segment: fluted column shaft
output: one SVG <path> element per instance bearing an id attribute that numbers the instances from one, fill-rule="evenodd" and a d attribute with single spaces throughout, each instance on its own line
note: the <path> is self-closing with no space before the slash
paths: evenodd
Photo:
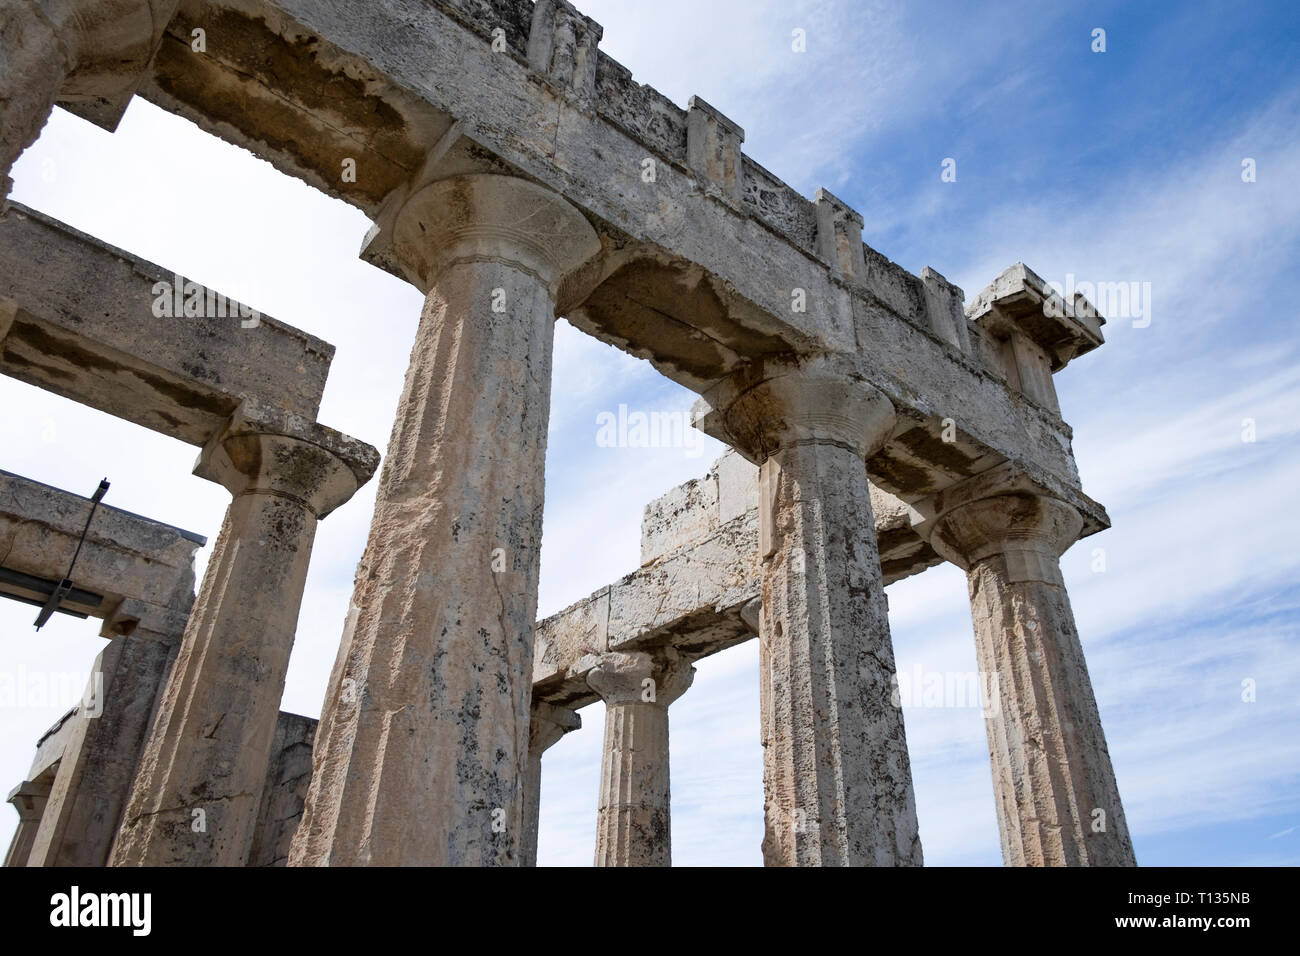
<path id="1" fill-rule="evenodd" d="M 978 659 L 982 672 L 997 677 L 998 705 L 986 721 L 1004 863 L 1018 866 L 1135 865 L 1135 859 L 1084 656 L 1057 559 L 1078 536 L 1083 521 L 1072 506 L 1045 496 L 1021 493 L 988 497 L 954 507 L 938 518 L 932 538 L 935 550 L 967 571 Z"/>
<path id="2" fill-rule="evenodd" d="M 581 727 L 581 718 L 575 711 L 534 700 L 531 712 L 528 764 L 524 785 L 524 829 L 522 845 L 522 865 L 536 867 L 537 860 L 542 762 L 543 754 L 566 734 Z"/>
<path id="3" fill-rule="evenodd" d="M 234 494 L 212 554 L 137 773 L 110 860 L 111 865 L 244 865 L 251 846 L 318 519 L 346 500 L 357 488 L 358 478 L 346 463 L 324 447 L 296 438 L 254 431 L 241 415 L 208 445 L 196 471 L 223 483 Z"/>
<path id="4" fill-rule="evenodd" d="M 575 210 L 540 187 L 503 176 L 469 176 L 433 183 L 408 200 L 394 228 L 394 244 L 414 281 L 428 290 L 379 489 L 367 548 L 357 572 L 353 601 L 316 737 L 313 777 L 303 819 L 290 853 L 290 865 L 518 865 L 524 861 L 524 780 L 528 766 L 532 666 L 555 311 L 554 285 L 573 266 L 600 250 L 593 230 Z"/>
<path id="5" fill-rule="evenodd" d="M 645 652 L 608 654 L 588 676 L 588 683 L 607 704 L 595 857 L 595 866 L 671 866 L 671 810 L 668 706 L 690 687 L 695 672 L 688 662 L 669 651 L 652 655 Z"/>
<path id="6" fill-rule="evenodd" d="M 894 423 L 893 407 L 884 395 L 828 357 L 760 368 L 723 398 L 721 435 L 760 465 L 760 555 L 762 562 L 760 652 L 765 804 L 764 860 L 767 865 L 921 865 L 922 859 L 902 713 L 891 701 L 891 678 L 895 669 L 865 461 L 889 439 Z"/>

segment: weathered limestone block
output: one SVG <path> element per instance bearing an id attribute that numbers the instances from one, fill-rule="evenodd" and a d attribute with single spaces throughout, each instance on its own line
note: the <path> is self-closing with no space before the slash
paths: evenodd
<path id="1" fill-rule="evenodd" d="M 668 648 L 653 655 L 644 652 L 607 654 L 587 675 L 588 684 L 599 694 L 607 705 L 595 858 L 595 866 L 669 866 L 671 862 L 671 826 L 668 706 L 690 687 L 695 672 L 689 661 Z"/>
<path id="2" fill-rule="evenodd" d="M 863 218 L 858 212 L 823 188 L 819 188 L 814 197 L 817 219 L 817 252 L 830 265 L 833 273 L 850 282 L 864 282 L 866 277 L 866 267 L 862 237 Z"/>
<path id="3" fill-rule="evenodd" d="M 998 705 L 986 722 L 1004 861 L 1008 865 L 1133 866 L 1136 862 L 1079 637 L 1059 566 L 1059 556 L 1078 538 L 1083 522 L 1077 511 L 1066 503 L 1026 489 L 1023 482 L 1010 482 L 1002 494 L 970 498 L 956 488 L 940 501 L 931 540 L 938 553 L 967 571 L 979 667 L 997 680 Z"/>
<path id="4" fill-rule="evenodd" d="M 939 273 L 927 265 L 920 274 L 926 315 L 932 330 L 937 336 L 948 341 L 961 351 L 967 353 L 971 352 L 969 324 L 964 312 L 964 291 L 949 282 Z"/>
<path id="5" fill-rule="evenodd" d="M 576 662 L 605 652 L 608 648 L 608 634 L 611 587 L 607 586 L 585 599 L 538 623 L 535 629 L 533 679 L 535 683 L 558 678 L 562 680 L 569 678 Z M 585 676 L 575 682 L 585 688 Z"/>
<path id="6" fill-rule="evenodd" d="M 84 526 L 91 506 L 89 498 L 0 470 L 0 547 L 4 569 L 52 582 L 60 581 L 77 553 L 74 581 L 75 589 L 91 593 L 98 603 L 80 609 L 93 617 L 114 618 L 159 634 L 180 634 L 194 598 L 194 553 L 207 541 L 204 537 L 103 504 L 97 508 L 89 529 Z M 48 593 L 24 588 L 17 580 L 0 581 L 0 594 L 44 601 Z"/>
<path id="7" fill-rule="evenodd" d="M 596 235 L 584 218 L 555 195 L 522 180 L 484 174 L 438 181 L 416 192 L 397 215 L 391 238 L 410 279 L 428 292 L 379 488 L 368 545 L 358 569 L 353 600 L 318 730 L 313 777 L 304 818 L 294 841 L 290 865 L 517 865 L 523 861 L 523 782 L 527 771 L 533 649 L 556 294 L 566 276 L 600 251 Z"/>
<path id="8" fill-rule="evenodd" d="M 763 849 L 767 865 L 919 865 L 922 861 L 902 712 L 891 704 L 891 677 L 895 672 L 865 459 L 892 434 L 894 409 L 881 393 L 828 360 L 810 359 L 801 367 L 771 364 L 754 370 L 750 380 L 726 382 L 708 398 L 719 415 L 708 418 L 723 440 L 742 447 L 760 466 L 760 555 L 763 565 L 760 653 L 765 767 L 766 830 Z"/>
<path id="9" fill-rule="evenodd" d="M 524 830 L 522 848 L 522 865 L 536 867 L 537 858 L 542 762 L 543 754 L 566 734 L 581 727 L 581 717 L 575 711 L 534 700 L 531 707 L 528 765 L 528 770 L 524 785 Z"/>
<path id="10" fill-rule="evenodd" d="M 320 426 L 248 404 L 205 448 L 195 472 L 222 483 L 233 495 L 144 754 L 111 858 L 112 865 L 245 865 L 253 839 L 317 522 L 351 497 L 376 466 L 374 450 Z"/>
<path id="11" fill-rule="evenodd" d="M 318 720 L 281 711 L 278 717 L 256 830 L 247 865 L 251 867 L 274 867 L 286 865 L 293 835 L 300 823 L 312 769 L 312 748 Z"/>
<path id="12" fill-rule="evenodd" d="M 19 824 L 12 839 L 4 861 L 6 867 L 26 867 L 48 799 L 52 784 L 52 776 L 47 775 L 37 779 L 22 782 L 9 793 L 8 802 L 14 806 L 19 815 Z"/>
<path id="13" fill-rule="evenodd" d="M 595 94 L 598 56 L 597 47 L 603 31 L 600 25 L 564 0 L 538 0 L 534 5 L 527 50 L 529 65 L 561 88 L 570 89 L 580 98 L 588 101 Z"/>
<path id="14" fill-rule="evenodd" d="M 715 475 L 709 474 L 702 478 L 689 481 L 646 505 L 643 516 L 641 542 L 641 566 L 646 566 L 658 558 L 700 540 L 719 526 L 718 485 Z"/>
<path id="15" fill-rule="evenodd" d="M 1100 346 L 1103 341 L 1101 327 L 1106 321 L 1085 298 L 1076 294 L 1068 304 L 1040 277 L 1020 262 L 1006 270 L 978 294 L 966 311 L 968 317 L 982 332 L 986 361 L 1006 379 L 1007 383 L 1058 416 L 1059 406 L 1052 376 L 1074 358 Z"/>
<path id="16" fill-rule="evenodd" d="M 335 347 L 315 337 L 263 314 L 254 327 L 245 327 L 237 302 L 37 212 L 13 202 L 0 225 L 0 300 L 11 299 L 17 308 L 8 326 L 0 304 L 0 372 L 193 445 L 203 446 L 244 401 L 252 400 L 312 419 L 316 418 Z M 187 300 L 198 311 L 204 315 L 184 315 Z"/>
<path id="17" fill-rule="evenodd" d="M 738 606 L 751 597 L 755 581 L 755 556 L 752 549 L 759 516 L 751 512 L 712 533 L 694 547 L 682 549 L 610 585 L 607 645 L 610 650 L 626 649 L 645 640 L 649 633 L 667 633 L 696 613 L 705 610 L 715 611 Z"/>
<path id="18" fill-rule="evenodd" d="M 664 556 L 699 544 L 718 529 L 757 507 L 758 468 L 733 451 L 726 451 L 711 467 L 707 476 L 684 483 L 646 505 L 642 520 L 641 563 L 643 568 Z"/>
<path id="19" fill-rule="evenodd" d="M 16 0 L 7 4 L 0 25 L 0 113 L 0 205 L 11 188 L 9 173 L 14 161 L 38 136 L 57 100 L 85 117 L 113 129 L 179 0 L 69 0 L 45 3 L 38 0 Z"/>
<path id="20" fill-rule="evenodd" d="M 739 202 L 743 191 L 741 148 L 744 138 L 743 129 L 697 95 L 689 99 L 686 123 L 687 129 L 686 163 L 706 183 L 715 187 L 730 199 Z"/>

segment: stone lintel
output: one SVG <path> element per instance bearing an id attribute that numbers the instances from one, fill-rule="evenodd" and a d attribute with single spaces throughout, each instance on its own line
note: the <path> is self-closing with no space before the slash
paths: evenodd
<path id="1" fill-rule="evenodd" d="M 405 0 L 376 0 L 354 10 L 307 0 L 264 0 L 264 18 L 229 0 L 197 0 L 175 16 L 141 94 L 375 217 L 395 193 L 419 178 L 430 152 L 442 149 L 441 176 L 485 172 L 525 177 L 553 190 L 583 212 L 601 234 L 606 248 L 591 283 L 567 305 L 585 331 L 643 358 L 686 387 L 702 391 L 752 357 L 783 352 L 856 351 L 858 341 L 873 345 L 861 358 L 867 379 L 887 394 L 900 416 L 928 431 L 948 415 L 962 415 L 969 448 L 942 448 L 937 459 L 912 449 L 892 474 L 872 478 L 895 493 L 929 493 L 951 482 L 951 451 L 961 451 L 958 469 L 972 474 L 988 460 L 1023 459 L 1068 480 L 1076 476 L 1065 427 L 1051 409 L 1023 401 L 1002 371 L 979 353 L 963 355 L 931 330 L 919 279 L 870 249 L 868 276 L 862 287 L 841 281 L 816 252 L 816 206 L 741 154 L 740 200 L 719 202 L 688 163 L 688 113 L 598 52 L 595 99 L 589 104 L 545 90 L 524 56 L 532 8 L 431 0 L 412 8 Z M 189 27 L 220 21 L 223 41 L 199 57 L 189 50 Z M 340 177 L 340 161 L 355 158 L 360 172 L 353 183 Z M 378 264 L 405 276 L 394 258 L 375 248 Z M 493 50 L 493 31 L 505 26 L 509 49 Z M 806 292 L 807 310 L 791 309 L 792 288 Z M 356 93 L 322 100 L 315 91 L 339 87 Z M 653 184 L 642 179 L 648 158 L 657 172 Z M 669 266 L 649 275 L 643 265 L 651 261 Z M 457 121 L 467 127 L 444 144 Z M 918 448 L 935 447 L 918 432 Z M 696 102 L 697 123 L 708 118 Z"/>
<path id="2" fill-rule="evenodd" d="M 706 477 L 688 482 L 647 505 L 643 522 L 642 567 L 537 624 L 533 677 L 535 698 L 574 707 L 594 702 L 584 676 L 607 652 L 674 648 L 696 660 L 755 637 L 760 583 L 758 560 L 758 469 L 732 450 L 715 462 Z M 942 562 L 940 558 L 912 526 L 914 511 L 906 503 L 873 485 L 870 490 L 884 581 L 887 585 Z"/>
<path id="3" fill-rule="evenodd" d="M 267 316 L 242 318 L 238 303 L 26 207 L 12 203 L 0 225 L 0 299 L 10 300 L 17 308 L 0 343 L 0 372 L 191 444 L 203 445 L 245 399 L 256 399 L 307 419 L 316 418 L 334 348 L 326 342 Z M 217 317 L 176 316 L 174 307 L 187 301 Z"/>
<path id="4" fill-rule="evenodd" d="M 202 536 L 101 503 L 95 513 L 73 572 L 74 587 L 103 597 L 95 607 L 77 607 L 92 616 L 105 618 L 105 630 L 116 634 L 140 625 L 157 634 L 179 635 L 194 597 L 194 553 L 207 542 Z M 62 580 L 80 540 L 90 508 L 90 499 L 0 470 L 0 554 L 4 554 L 3 567 L 32 577 L 55 581 Z"/>
<path id="5" fill-rule="evenodd" d="M 36 742 L 36 754 L 27 775 L 29 780 L 36 780 L 45 777 L 51 782 L 54 778 L 70 737 L 76 724 L 75 718 L 79 710 L 79 706 L 70 709 L 52 725 Z"/>
<path id="6" fill-rule="evenodd" d="M 111 132 L 115 130 L 160 43 L 164 29 L 178 6 L 178 0 L 96 0 L 92 3 L 62 4 L 76 9 L 76 15 L 70 19 L 71 32 L 62 40 L 76 51 L 75 64 L 58 95 L 59 104 L 74 114 Z"/>
<path id="7" fill-rule="evenodd" d="M 997 338 L 1003 339 L 1018 332 L 1044 350 L 1051 359 L 1051 372 L 1059 371 L 1074 358 L 1096 348 L 1105 342 L 1100 328 L 1106 321 L 1083 296 L 1076 294 L 1068 304 L 1043 279 L 1022 263 L 1017 263 L 1003 272 L 978 294 L 966 311 L 967 317 Z"/>
<path id="8" fill-rule="evenodd" d="M 7 801 L 15 806 L 26 805 L 31 801 L 43 799 L 49 795 L 51 786 L 51 781 L 47 779 L 32 779 L 21 782 L 10 791 L 7 797 Z M 20 809 L 20 814 L 24 811 Z"/>
<path id="9" fill-rule="evenodd" d="M 372 446 L 280 407 L 250 399 L 244 401 L 221 429 L 213 433 L 200 455 L 193 471 L 197 476 L 220 483 L 237 494 L 250 480 L 263 482 L 272 487 L 282 484 L 303 490 L 289 493 L 309 495 L 317 518 L 323 518 L 346 501 L 371 478 L 379 463 L 379 452 Z M 271 461 L 264 460 L 271 447 L 255 440 L 270 437 L 287 439 Z M 310 464 L 306 453 L 314 448 L 325 453 Z"/>

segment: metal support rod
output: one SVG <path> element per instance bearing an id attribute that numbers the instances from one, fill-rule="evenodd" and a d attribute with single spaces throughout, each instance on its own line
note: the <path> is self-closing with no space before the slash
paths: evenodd
<path id="1" fill-rule="evenodd" d="M 99 504 L 110 486 L 108 480 L 104 477 L 91 498 L 91 508 L 67 571 L 63 579 L 53 591 L 39 613 L 35 623 L 35 629 L 39 631 L 59 607 L 62 600 L 73 589 L 72 574 L 91 522 Z"/>

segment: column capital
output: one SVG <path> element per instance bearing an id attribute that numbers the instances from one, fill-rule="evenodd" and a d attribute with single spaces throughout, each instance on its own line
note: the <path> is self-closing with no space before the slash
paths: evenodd
<path id="1" fill-rule="evenodd" d="M 540 701 L 533 701 L 531 708 L 529 747 L 530 754 L 538 756 L 556 743 L 567 733 L 581 728 L 581 716 L 574 710 Z"/>
<path id="2" fill-rule="evenodd" d="M 601 657 L 600 663 L 587 674 L 587 684 L 608 704 L 654 703 L 666 707 L 680 697 L 692 684 L 695 670 L 690 661 L 669 648 L 653 654 L 645 652 L 612 652 Z"/>
<path id="3" fill-rule="evenodd" d="M 1049 496 L 1019 491 L 979 499 L 958 504 L 941 514 L 935 521 L 930 536 L 930 544 L 940 556 L 965 570 L 990 557 L 1003 556 L 1007 561 L 1011 581 L 1054 581 L 1059 578 L 1058 559 L 1078 539 L 1084 519 L 1073 506 Z"/>
<path id="4" fill-rule="evenodd" d="M 52 778 L 41 778 L 43 779 L 23 781 L 10 791 L 7 801 L 14 806 L 22 821 L 39 820 L 52 788 Z"/>
<path id="5" fill-rule="evenodd" d="M 891 437 L 895 424 L 895 411 L 888 397 L 860 376 L 850 363 L 829 355 L 818 355 L 795 361 L 759 361 L 714 386 L 693 408 L 694 424 L 704 432 L 731 445 L 754 464 L 761 464 L 780 450 L 799 444 L 830 444 L 848 448 L 865 461 Z"/>
<path id="6" fill-rule="evenodd" d="M 564 278 L 600 253 L 602 245 L 593 227 L 579 211 L 558 194 L 533 183 L 510 176 L 487 174 L 471 174 L 439 180 L 412 190 L 392 219 L 392 253 L 411 282 L 427 294 L 442 271 L 455 262 L 481 260 L 504 262 L 535 274 L 553 291 Z"/>
<path id="7" fill-rule="evenodd" d="M 212 435 L 200 454 L 193 473 L 223 485 L 236 497 L 249 493 L 273 493 L 297 500 L 321 519 L 346 502 L 370 478 L 378 464 L 378 453 L 373 447 L 296 415 L 251 401 L 244 401 L 222 429 Z"/>

